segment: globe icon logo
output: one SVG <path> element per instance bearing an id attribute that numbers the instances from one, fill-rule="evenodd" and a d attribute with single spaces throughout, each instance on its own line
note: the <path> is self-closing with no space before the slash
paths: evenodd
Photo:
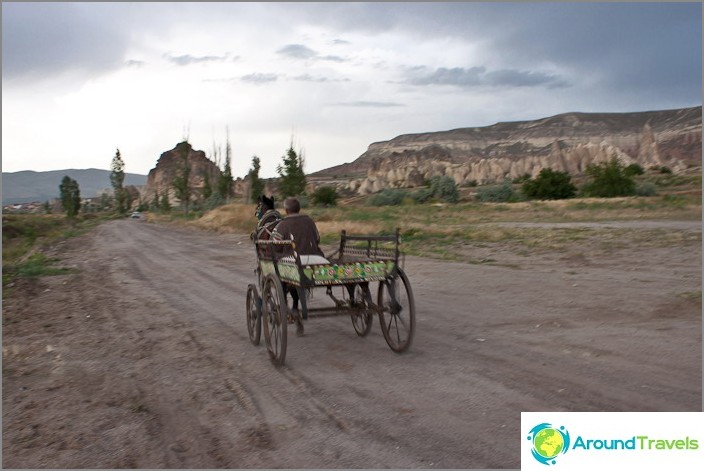
<path id="1" fill-rule="evenodd" d="M 556 458 L 560 455 L 565 453 L 569 450 L 570 437 L 564 426 L 557 428 L 548 423 L 542 423 L 531 429 L 528 440 L 532 441 L 532 456 L 539 462 L 546 465 L 556 464 Z"/>

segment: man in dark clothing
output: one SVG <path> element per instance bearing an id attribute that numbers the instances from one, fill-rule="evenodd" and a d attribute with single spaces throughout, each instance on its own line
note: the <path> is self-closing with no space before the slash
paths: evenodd
<path id="1" fill-rule="evenodd" d="M 299 255 L 318 255 L 322 257 L 325 256 L 319 246 L 320 236 L 317 228 L 313 220 L 307 215 L 300 214 L 300 202 L 295 198 L 287 198 L 284 202 L 284 207 L 286 214 L 285 218 L 279 222 L 273 231 L 272 235 L 274 240 L 289 240 L 293 239 L 296 250 Z"/>
<path id="2" fill-rule="evenodd" d="M 283 220 L 281 220 L 273 230 L 272 235 L 273 240 L 293 240 L 296 251 L 299 256 L 316 256 L 325 257 L 319 246 L 320 236 L 317 228 L 314 222 L 309 216 L 300 214 L 300 202 L 295 198 L 286 198 L 283 204 L 286 214 Z M 291 313 L 297 325 L 297 335 L 303 335 L 304 329 L 298 308 L 299 296 L 298 289 L 294 286 L 285 285 L 285 291 L 291 293 L 293 303 Z M 292 255 L 290 247 L 285 247 L 284 255 Z"/>

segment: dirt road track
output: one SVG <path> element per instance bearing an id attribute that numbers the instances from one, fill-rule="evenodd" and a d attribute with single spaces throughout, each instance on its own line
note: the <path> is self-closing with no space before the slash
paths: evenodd
<path id="1" fill-rule="evenodd" d="M 244 315 L 246 286 L 254 281 L 254 254 L 247 236 L 212 234 L 164 227 L 134 220 L 108 222 L 88 235 L 66 242 L 55 250 L 65 266 L 76 266 L 77 273 L 18 284 L 3 306 L 3 468 L 520 468 L 520 411 L 698 411 L 702 409 L 701 241 L 675 247 L 633 248 L 603 257 L 522 257 L 495 252 L 496 266 L 407 258 L 406 267 L 417 301 L 417 330 L 410 352 L 394 354 L 382 338 L 377 318 L 370 336 L 358 338 L 348 317 L 309 319 L 304 337 L 297 339 L 291 326 L 285 368 L 272 367 L 263 344 L 256 348 L 248 340 Z M 326 303 L 322 289 L 312 302 Z M 702 231 L 697 225 L 679 230 Z"/>

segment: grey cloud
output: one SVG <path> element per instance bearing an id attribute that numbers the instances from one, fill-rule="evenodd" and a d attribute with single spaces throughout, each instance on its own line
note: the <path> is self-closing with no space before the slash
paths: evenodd
<path id="1" fill-rule="evenodd" d="M 311 60 L 317 60 L 339 62 L 344 62 L 347 60 L 339 56 L 331 55 L 321 56 L 315 51 L 304 45 L 298 44 L 290 44 L 278 50 L 277 53 L 294 59 Z"/>
<path id="2" fill-rule="evenodd" d="M 140 68 L 144 66 L 145 64 L 145 62 L 144 61 L 136 60 L 127 60 L 125 64 L 129 67 L 133 67 Z"/>
<path id="3" fill-rule="evenodd" d="M 279 76 L 277 74 L 265 73 L 253 73 L 241 77 L 240 81 L 241 80 L 245 82 L 257 84 L 261 84 L 266 83 L 273 82 L 277 80 Z"/>
<path id="4" fill-rule="evenodd" d="M 335 39 L 330 42 L 334 45 L 347 45 L 351 44 L 349 41 L 340 39 Z"/>
<path id="5" fill-rule="evenodd" d="M 487 72 L 486 67 L 456 68 L 439 68 L 430 72 L 424 67 L 413 67 L 406 70 L 410 76 L 404 83 L 418 86 L 439 85 L 448 85 L 462 87 L 488 86 L 493 87 L 530 87 L 545 86 L 550 88 L 563 87 L 568 85 L 566 81 L 557 76 L 546 74 L 539 72 L 504 69 Z"/>
<path id="6" fill-rule="evenodd" d="M 228 60 L 230 54 L 226 54 L 223 56 L 197 56 L 185 55 L 175 56 L 168 53 L 164 54 L 164 58 L 168 61 L 175 64 L 180 66 L 184 66 L 192 64 L 208 62 L 222 62 Z"/>
<path id="7" fill-rule="evenodd" d="M 128 14 L 122 14 L 123 6 L 105 3 L 101 4 L 63 3 L 44 2 L 39 3 L 2 2 L 2 56 L 3 78 L 29 77 L 34 76 L 40 77 L 65 71 L 102 72 L 125 66 L 124 57 L 130 42 L 129 31 L 123 30 L 121 20 L 127 20 Z"/>
<path id="8" fill-rule="evenodd" d="M 277 53 L 296 59 L 309 59 L 313 58 L 317 56 L 317 52 L 303 45 L 297 44 L 292 44 L 284 47 L 278 50 Z"/>
<path id="9" fill-rule="evenodd" d="M 350 80 L 346 78 L 340 79 L 336 79 L 325 77 L 315 77 L 308 74 L 304 74 L 291 78 L 295 81 L 314 82 L 349 82 Z"/>
<path id="10" fill-rule="evenodd" d="M 344 62 L 347 60 L 346 59 L 339 56 L 331 55 L 327 55 L 329 56 L 320 56 L 318 57 L 320 60 L 338 62 Z"/>
<path id="11" fill-rule="evenodd" d="M 569 86 L 568 82 L 557 76 L 546 74 L 539 72 L 525 71 L 506 69 L 488 72 L 485 77 L 487 83 L 496 86 L 510 86 L 525 87 L 541 86 L 545 85 L 549 88 L 559 88 Z"/>
<path id="12" fill-rule="evenodd" d="M 362 107 L 379 108 L 400 107 L 404 107 L 405 105 L 397 103 L 391 102 L 362 101 L 353 101 L 351 102 L 344 102 L 334 103 L 333 106 L 350 107 Z"/>

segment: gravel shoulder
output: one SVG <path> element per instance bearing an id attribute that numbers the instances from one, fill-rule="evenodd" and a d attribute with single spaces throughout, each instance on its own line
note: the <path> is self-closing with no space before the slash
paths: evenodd
<path id="1" fill-rule="evenodd" d="M 370 335 L 358 338 L 348 317 L 312 319 L 306 323 L 306 335 L 298 339 L 291 325 L 285 368 L 274 368 L 263 345 L 255 347 L 249 342 L 244 315 L 247 284 L 254 283 L 255 254 L 247 235 L 218 234 L 165 227 L 136 219 L 106 222 L 88 234 L 57 245 L 52 251 L 73 273 L 17 283 L 3 303 L 3 468 L 520 468 L 520 411 L 702 411 L 701 222 L 645 221 L 644 227 L 699 234 L 699 239 L 682 237 L 677 243 L 619 247 L 605 251 L 582 241 L 572 251 L 518 254 L 501 246 L 475 249 L 492 263 L 461 263 L 406 257 L 405 266 L 416 299 L 417 327 L 411 350 L 398 356 L 386 346 L 376 318 Z M 324 290 L 313 291 L 313 303 L 327 303 Z"/>

